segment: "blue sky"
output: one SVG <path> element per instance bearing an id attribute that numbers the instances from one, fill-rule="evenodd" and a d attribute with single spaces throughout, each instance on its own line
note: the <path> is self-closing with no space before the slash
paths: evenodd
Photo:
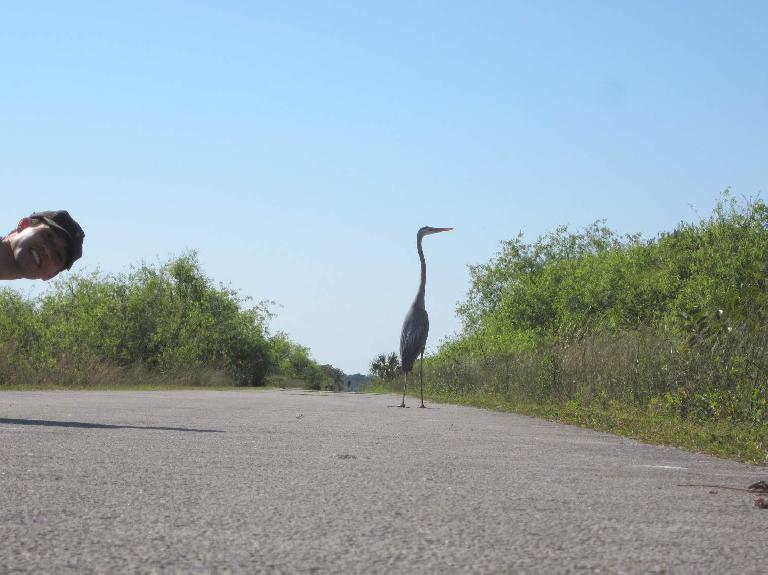
<path id="1" fill-rule="evenodd" d="M 709 214 L 724 187 L 750 198 L 766 191 L 768 177 L 768 3 L 691 1 L 391 2 L 5 2 L 0 23 L 0 183 L 7 229 L 33 210 L 68 208 L 88 234 L 77 271 L 122 272 L 141 262 L 156 263 L 195 249 L 206 274 L 256 300 L 277 300 L 272 330 L 285 330 L 320 362 L 334 364 L 349 373 L 364 371 L 375 354 L 397 349 L 401 322 L 419 283 L 414 233 L 422 225 L 453 226 L 456 231 L 425 239 L 428 268 L 427 303 L 431 321 L 430 349 L 461 328 L 454 309 L 469 288 L 467 265 L 488 261 L 502 242 L 522 232 L 529 241 L 563 223 L 578 229 L 602 217 L 621 234 L 639 232 L 648 237 Z M 7 286 L 38 294 L 45 285 L 21 281 Z"/>

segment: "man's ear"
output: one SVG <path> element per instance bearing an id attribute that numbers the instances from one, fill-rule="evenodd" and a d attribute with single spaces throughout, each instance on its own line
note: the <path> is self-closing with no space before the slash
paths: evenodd
<path id="1" fill-rule="evenodd" d="M 25 217 L 20 220 L 16 232 L 20 232 L 31 225 L 31 221 L 29 217 Z"/>

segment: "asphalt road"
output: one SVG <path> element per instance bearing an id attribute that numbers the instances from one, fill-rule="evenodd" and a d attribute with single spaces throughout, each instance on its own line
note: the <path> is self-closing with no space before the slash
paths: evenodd
<path id="1" fill-rule="evenodd" d="M 683 487 L 679 484 L 710 484 L 742 488 L 768 477 L 768 470 L 521 416 L 446 405 L 398 409 L 399 397 L 361 394 L 331 394 L 285 391 L 66 392 L 0 392 L 0 573 L 670 573 L 768 573 L 768 511 L 754 507 L 754 495 L 724 488 Z"/>

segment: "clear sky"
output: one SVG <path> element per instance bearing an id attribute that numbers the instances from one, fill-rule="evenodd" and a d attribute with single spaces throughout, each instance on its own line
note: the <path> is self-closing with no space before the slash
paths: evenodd
<path id="1" fill-rule="evenodd" d="M 284 330 L 322 363 L 331 363 L 349 373 L 365 372 L 375 354 L 397 350 L 401 322 L 419 284 L 415 234 L 421 225 L 453 226 L 455 231 L 425 239 L 428 268 L 427 305 L 432 323 L 428 350 L 461 328 L 454 309 L 469 288 L 467 265 L 485 262 L 497 252 L 500 242 L 522 232 L 529 241 L 563 223 L 577 229 L 603 217 L 619 233 L 639 232 L 648 237 L 709 214 L 724 187 L 753 198 L 768 187 L 768 1 L 653 1 L 349 1 L 3 2 L 0 21 L 0 187 L 6 231 L 30 211 L 67 208 L 86 230 L 84 254 L 74 270 L 120 273 L 141 262 L 156 263 L 196 249 L 205 274 L 253 298 L 279 301 L 271 330 Z M 6 286 L 37 294 L 46 285 L 20 281 Z"/>

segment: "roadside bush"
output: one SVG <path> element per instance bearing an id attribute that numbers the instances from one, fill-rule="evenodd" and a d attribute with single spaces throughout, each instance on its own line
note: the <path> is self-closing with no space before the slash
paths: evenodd
<path id="1" fill-rule="evenodd" d="M 74 274 L 55 282 L 52 289 L 35 301 L 28 301 L 9 289 L 0 292 L 0 381 L 7 385 L 42 384 L 75 385 L 94 380 L 94 375 L 103 374 L 101 380 L 122 380 L 117 373 L 155 374 L 154 379 L 204 383 L 225 381 L 237 385 L 261 385 L 271 366 L 271 354 L 266 332 L 268 313 L 264 306 L 245 307 L 245 302 L 234 290 L 214 285 L 201 271 L 194 252 L 155 267 L 143 265 L 126 275 L 104 276 L 97 273 L 86 276 Z"/>
<path id="2" fill-rule="evenodd" d="M 645 242 L 637 236 L 618 236 L 600 221 L 575 234 L 562 227 L 529 245 L 520 237 L 502 243 L 501 251 L 488 263 L 470 267 L 471 283 L 466 300 L 457 308 L 464 325 L 460 335 L 442 344 L 437 354 L 426 362 L 425 374 L 432 390 L 448 396 L 487 394 L 528 402 L 607 406 L 612 402 L 701 421 L 724 420 L 764 425 L 768 420 L 768 293 L 765 274 L 768 263 L 768 207 L 760 200 L 738 201 L 726 190 L 712 215 L 696 224 L 680 223 L 674 231 Z"/>

